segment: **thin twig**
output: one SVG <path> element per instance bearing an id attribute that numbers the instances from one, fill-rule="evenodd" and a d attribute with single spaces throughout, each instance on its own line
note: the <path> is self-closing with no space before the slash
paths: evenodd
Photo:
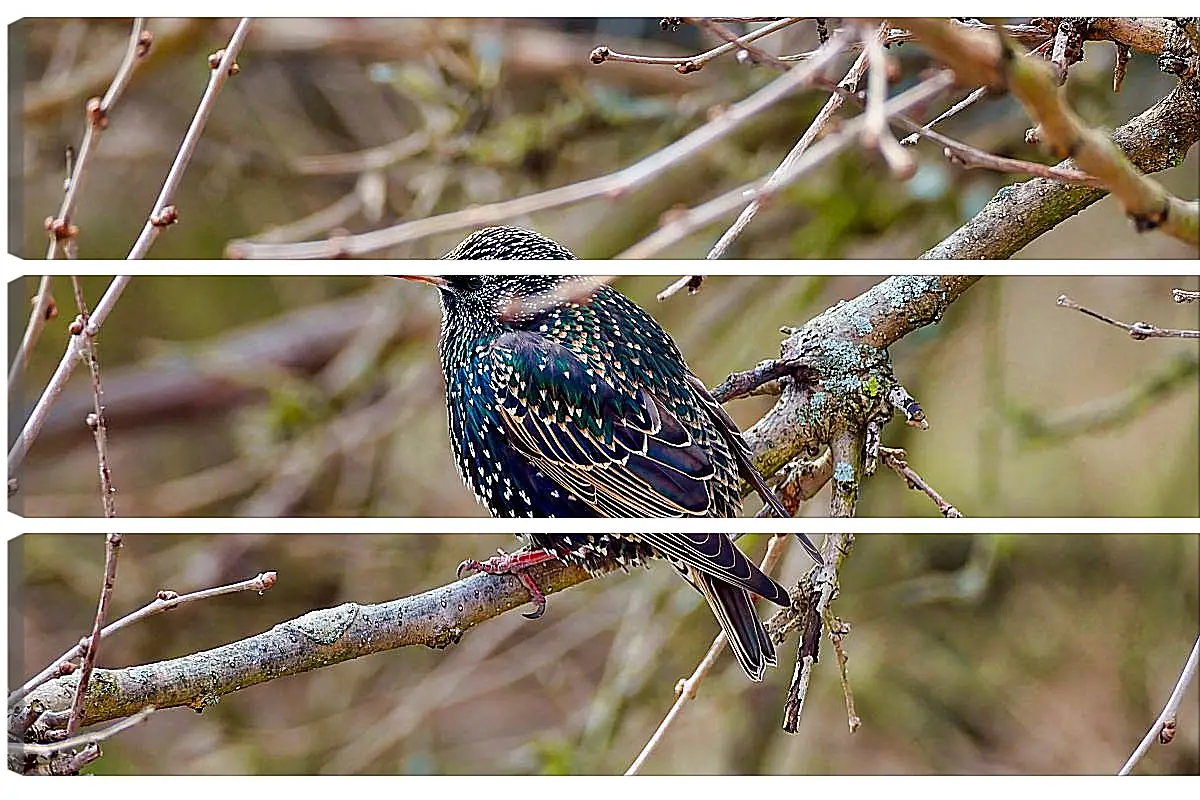
<path id="1" fill-rule="evenodd" d="M 680 681 L 676 687 L 677 698 L 658 727 L 626 771 L 625 775 L 637 775 L 645 763 L 655 750 L 686 704 L 695 699 L 700 685 L 711 670 L 725 647 L 727 640 L 723 631 L 718 634 L 704 657 L 690 676 Z M 779 563 L 791 538 L 789 534 L 777 534 L 770 540 L 767 551 L 760 565 L 760 570 L 769 575 Z"/>
<path id="2" fill-rule="evenodd" d="M 907 481 L 909 488 L 921 491 L 933 500 L 944 517 L 951 518 L 961 518 L 962 514 L 956 507 L 949 503 L 918 474 L 907 463 L 905 450 L 898 448 L 880 447 L 880 456 L 884 463 Z"/>
<path id="3" fill-rule="evenodd" d="M 1048 65 L 1038 59 L 1015 58 L 1008 38 L 1001 33 L 1001 40 L 985 32 L 957 29 L 941 20 L 913 18 L 909 26 L 930 52 L 951 66 L 963 81 L 991 86 L 1004 86 L 1021 102 L 1030 118 L 1036 122 L 1040 137 L 1059 156 L 1071 156 L 1081 168 L 1100 179 L 1121 204 L 1139 232 L 1157 228 L 1168 235 L 1191 244 L 1200 243 L 1200 202 L 1181 200 L 1135 167 L 1120 148 L 1104 133 L 1085 124 L 1067 104 Z"/>
<path id="4" fill-rule="evenodd" d="M 1172 290 L 1172 299 L 1177 303 L 1200 302 L 1200 291 L 1193 291 L 1176 288 Z"/>
<path id="5" fill-rule="evenodd" d="M 10 484 L 15 478 L 24 457 L 42 429 L 51 407 L 63 390 L 79 359 L 86 341 L 92 342 L 123 291 L 129 283 L 131 276 L 116 276 L 111 283 L 85 324 L 72 331 L 66 350 L 49 382 L 43 391 L 9 453 L 8 464 Z"/>
<path id="6" fill-rule="evenodd" d="M 80 354 L 87 361 L 92 382 L 93 396 L 93 410 L 86 419 L 88 427 L 92 430 L 97 452 L 99 479 L 102 507 L 106 518 L 111 519 L 116 517 L 115 492 L 112 483 L 107 447 L 107 427 L 99 362 L 97 352 L 97 342 L 95 338 L 90 338 L 87 346 Z M 88 318 L 87 305 L 78 276 L 71 276 L 79 316 L 76 322 L 81 326 L 85 326 Z"/>
<path id="7" fill-rule="evenodd" d="M 1133 768 L 1149 750 L 1155 740 L 1167 726 L 1169 722 L 1174 720 L 1183 697 L 1191 681 L 1195 676 L 1200 658 L 1200 637 L 1198 637 L 1175 686 L 1167 702 L 1158 718 L 1118 773 L 1118 775 L 1128 775 Z"/>
<path id="8" fill-rule="evenodd" d="M 770 188 L 778 178 L 789 170 L 792 164 L 806 152 L 844 103 L 844 95 L 835 92 L 829 98 L 797 142 L 768 178 L 763 188 Z M 765 204 L 764 199 L 756 196 L 742 211 L 735 222 L 727 229 L 709 251 L 705 258 L 714 260 L 722 257 L 736 238 L 741 235 Z M 867 56 L 861 53 L 841 82 L 850 92 L 855 90 L 867 66 Z"/>
<path id="9" fill-rule="evenodd" d="M 208 84 L 152 210 L 127 259 L 143 259 L 162 228 L 175 222 L 178 216 L 171 203 L 185 171 L 189 164 L 200 136 L 215 105 L 215 101 L 225 82 L 235 69 L 237 56 L 247 36 L 252 18 L 242 18 L 218 60 L 215 53 L 210 58 L 211 73 Z"/>
<path id="10" fill-rule="evenodd" d="M 660 302 L 663 302 L 676 294 L 686 288 L 689 295 L 695 294 L 700 291 L 705 276 L 701 275 L 687 275 L 680 278 L 658 293 L 655 298 Z"/>
<path id="11" fill-rule="evenodd" d="M 703 53 L 685 59 L 643 56 L 617 53 L 606 46 L 599 46 L 592 51 L 590 58 L 593 64 L 600 64 L 606 61 L 661 65 L 672 65 L 681 75 L 697 71 L 710 61 L 722 55 L 738 48 L 738 42 L 747 43 L 769 35 L 799 22 L 803 18 L 784 18 L 765 25 L 738 38 L 737 42 L 728 42 Z"/>
<path id="12" fill-rule="evenodd" d="M 83 717 L 84 701 L 89 680 L 94 668 L 110 600 L 115 583 L 118 559 L 123 537 L 118 533 L 108 533 L 105 540 L 105 565 L 103 582 L 95 616 L 91 635 L 87 641 L 77 686 L 67 724 L 66 732 L 69 737 L 78 731 Z"/>
<path id="13" fill-rule="evenodd" d="M 764 110 L 810 84 L 818 77 L 820 71 L 840 53 L 845 40 L 836 36 L 813 60 L 790 70 L 748 97 L 729 107 L 724 113 L 675 142 L 620 170 L 576 183 L 506 201 L 401 223 L 391 227 L 330 240 L 280 244 L 266 244 L 248 241 L 232 242 L 227 249 L 229 256 L 245 258 L 292 259 L 328 258 L 337 255 L 360 256 L 430 236 L 478 226 L 496 224 L 515 217 L 570 205 L 593 198 L 616 199 L 647 183 L 667 169 L 685 161 L 728 135 Z"/>
<path id="14" fill-rule="evenodd" d="M 855 733 L 861 726 L 861 718 L 857 715 L 852 691 L 849 680 L 847 667 L 848 657 L 845 651 L 844 644 L 845 637 L 852 631 L 849 625 L 826 610 L 826 614 L 828 618 L 826 623 L 838 663 L 841 686 L 846 704 L 848 725 L 851 734 Z"/>
<path id="15" fill-rule="evenodd" d="M 694 232 L 714 222 L 750 201 L 757 199 L 764 203 L 769 202 L 778 192 L 849 146 L 855 141 L 862 124 L 861 116 L 845 124 L 837 134 L 827 136 L 812 146 L 805 155 L 788 168 L 779 170 L 771 176 L 771 187 L 764 181 L 752 181 L 728 191 L 702 204 L 677 215 L 668 223 L 614 257 L 637 259 L 650 258 Z M 946 70 L 888 100 L 886 106 L 888 115 L 898 114 L 929 101 L 954 83 L 953 73 Z"/>
<path id="16" fill-rule="evenodd" d="M 911 146 L 916 144 L 920 138 L 934 126 L 951 118 L 980 100 L 988 94 L 988 87 L 982 86 L 974 90 L 962 100 L 956 103 L 933 119 L 921 126 L 920 131 L 911 134 L 900 141 L 901 146 Z"/>
<path id="17" fill-rule="evenodd" d="M 839 571 L 853 544 L 853 534 L 832 533 L 826 534 L 822 549 L 824 564 L 816 567 L 816 585 L 820 586 L 820 592 L 816 603 L 807 617 L 809 624 L 816 623 L 817 631 L 807 631 L 802 627 L 800 638 L 800 650 L 785 702 L 783 728 L 788 733 L 796 733 L 799 729 L 799 724 L 810 684 L 812 669 L 816 661 L 816 648 L 820 638 L 820 628 L 824 623 L 826 613 L 839 590 Z"/>
<path id="18" fill-rule="evenodd" d="M 896 140 L 890 131 L 885 105 L 887 97 L 888 75 L 887 59 L 882 42 L 878 36 L 865 35 L 863 39 L 864 51 L 868 58 L 869 65 L 867 93 L 868 101 L 864 115 L 864 125 L 860 134 L 860 140 L 867 149 L 877 149 L 883 157 L 894 177 L 903 180 L 912 177 L 916 170 L 915 160 Z M 886 19 L 881 25 L 885 30 L 887 26 Z"/>
<path id="19" fill-rule="evenodd" d="M 144 30 L 145 18 L 135 18 L 124 58 L 103 98 L 88 100 L 86 115 L 86 128 L 81 146 L 67 180 L 65 193 L 57 216 L 46 222 L 50 238 L 46 258 L 53 259 L 57 256 L 59 242 L 73 241 L 77 233 L 71 225 L 71 216 L 74 211 L 80 186 L 100 134 L 107 126 L 112 108 L 127 86 L 136 67 L 142 62 L 149 51 L 152 40 L 150 33 Z"/>
<path id="20" fill-rule="evenodd" d="M 8 376 L 10 391 L 25 370 L 37 341 L 47 322 L 57 316 L 57 311 L 51 290 L 53 279 L 52 275 L 43 275 L 40 280 L 38 290 L 33 300 L 31 314 Z"/>
<path id="21" fill-rule="evenodd" d="M 1059 306 L 1079 311 L 1088 316 L 1124 330 L 1135 340 L 1144 340 L 1148 338 L 1172 338 L 1195 339 L 1200 338 L 1200 330 L 1163 329 L 1146 322 L 1125 323 L 1112 318 L 1083 306 L 1064 294 L 1059 296 L 1056 302 Z"/>
<path id="22" fill-rule="evenodd" d="M 50 744 L 43 744 L 16 742 L 8 742 L 8 752 L 21 755 L 51 756 L 63 751 L 90 744 L 97 744 L 141 723 L 155 711 L 154 706 L 147 706 L 135 714 L 102 729 Z"/>
<path id="23" fill-rule="evenodd" d="M 110 637 L 122 629 L 151 616 L 171 610 L 192 602 L 244 591 L 255 591 L 261 594 L 273 587 L 277 579 L 276 572 L 266 572 L 258 575 L 254 578 L 218 587 L 210 588 L 182 595 L 170 590 L 160 590 L 155 599 L 143 607 L 108 625 L 100 633 L 100 638 Z M 85 639 L 52 661 L 50 665 L 8 696 L 8 707 L 12 708 L 31 691 L 43 683 L 64 674 L 60 665 L 69 663 L 83 653 L 83 649 L 91 640 Z"/>

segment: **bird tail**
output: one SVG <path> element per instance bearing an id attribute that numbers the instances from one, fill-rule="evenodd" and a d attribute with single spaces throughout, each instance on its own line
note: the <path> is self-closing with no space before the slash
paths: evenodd
<path id="1" fill-rule="evenodd" d="M 774 646 L 753 604 L 750 592 L 689 567 L 691 582 L 701 591 L 717 619 L 738 662 L 753 681 L 761 681 L 767 666 L 775 666 L 777 662 Z"/>

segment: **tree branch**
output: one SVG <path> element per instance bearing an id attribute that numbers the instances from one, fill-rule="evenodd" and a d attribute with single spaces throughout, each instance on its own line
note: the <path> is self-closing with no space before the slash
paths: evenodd
<path id="1" fill-rule="evenodd" d="M 257 635 L 213 649 L 155 663 L 112 670 L 96 669 L 87 690 L 82 725 L 89 725 L 129 716 L 150 705 L 159 709 L 186 706 L 199 711 L 226 694 L 285 676 L 295 675 L 370 654 L 415 645 L 441 649 L 457 643 L 468 630 L 485 621 L 529 602 L 529 595 L 516 577 L 479 574 L 417 595 L 374 605 L 348 603 L 329 609 L 310 612 Z M 69 708 L 79 677 L 72 675 L 54 679 L 36 688 L 9 710 L 10 723 L 35 701 L 51 712 Z M 587 571 L 548 561 L 529 570 L 546 596 L 590 579 Z"/>
<path id="2" fill-rule="evenodd" d="M 1057 165 L 1061 169 L 1082 170 L 1104 181 L 1112 191 L 1119 191 L 1127 212 L 1139 220 L 1167 208 L 1165 219 L 1154 219 L 1173 235 L 1194 242 L 1196 234 L 1188 227 L 1197 214 L 1197 203 L 1171 198 L 1144 175 L 1179 165 L 1200 136 L 1200 80 L 1181 80 L 1166 97 L 1107 137 L 1084 128 L 1076 116 L 1046 96 L 1058 94 L 1041 83 L 1039 75 L 1051 84 L 1050 77 L 1037 71 L 1046 67 L 1026 59 L 1007 59 L 1002 62 L 1019 75 L 1013 90 L 1042 122 L 1051 124 L 1047 137 L 1076 156 Z M 1039 178 L 1005 187 L 970 221 L 926 253 L 921 258 L 1007 258 L 1050 229 L 1104 197 L 1108 191 Z M 996 39 L 975 31 L 962 31 L 931 23 L 927 26 L 915 22 L 929 48 L 952 62 L 966 80 L 989 85 L 1006 80 Z M 963 57 L 962 47 L 969 47 L 972 57 Z M 970 37 L 967 45 L 959 37 Z"/>

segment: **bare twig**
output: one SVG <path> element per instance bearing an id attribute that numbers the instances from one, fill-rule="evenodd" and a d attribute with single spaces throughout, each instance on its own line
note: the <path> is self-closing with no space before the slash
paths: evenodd
<path id="1" fill-rule="evenodd" d="M 844 640 L 851 630 L 850 625 L 834 615 L 827 609 L 825 613 L 825 621 L 838 663 L 841 686 L 846 704 L 848 726 L 851 734 L 855 733 L 861 726 L 861 719 L 856 712 L 852 689 L 850 685 L 847 668 L 848 658 L 844 646 Z"/>
<path id="2" fill-rule="evenodd" d="M 920 130 L 911 134 L 900 141 L 901 146 L 910 146 L 915 145 L 922 135 L 931 130 L 934 126 L 951 118 L 980 100 L 989 93 L 987 87 L 979 87 L 966 96 L 963 100 L 959 101 L 930 121 L 921 126 Z"/>
<path id="3" fill-rule="evenodd" d="M 799 604 L 781 614 L 795 615 L 796 611 L 803 613 L 798 656 L 785 703 L 783 729 L 789 733 L 798 733 L 800 720 L 810 685 L 812 670 L 817 658 L 816 650 L 831 602 L 837 596 L 839 589 L 839 573 L 843 562 L 853 547 L 853 534 L 832 533 L 826 535 L 822 547 L 823 564 L 815 568 L 815 586 L 821 587 L 816 602 L 810 609 L 804 604 Z M 848 713 L 853 713 L 851 696 L 847 695 Z M 809 626 L 815 626 L 816 630 L 809 630 Z"/>
<path id="4" fill-rule="evenodd" d="M 1120 775 L 1127 775 L 1149 750 L 1153 743 L 1175 718 L 1182 699 L 1191 681 L 1195 677 L 1200 659 L 1200 637 L 1198 637 L 1169 698 L 1158 718 L 1118 773 Z"/>
<path id="5" fill-rule="evenodd" d="M 704 280 L 704 275 L 688 275 L 680 278 L 658 293 L 655 298 L 661 303 L 673 296 L 680 291 L 686 288 L 689 295 L 699 292 Z"/>
<path id="6" fill-rule="evenodd" d="M 52 756 L 63 751 L 86 745 L 97 744 L 141 723 L 155 711 L 154 706 L 147 706 L 133 715 L 104 728 L 50 744 L 43 744 L 16 742 L 8 742 L 8 752 L 24 755 Z"/>
<path id="7" fill-rule="evenodd" d="M 700 685 L 715 665 L 727 642 L 726 635 L 722 632 L 717 635 L 704 657 L 690 676 L 680 681 L 676 686 L 677 698 L 655 731 L 626 771 L 625 776 L 638 774 L 648 759 L 656 749 L 685 706 L 696 697 Z M 780 534 L 773 537 L 769 543 L 767 551 L 759 568 L 767 574 L 771 574 L 784 553 L 792 535 Z"/>
<path id="8" fill-rule="evenodd" d="M 31 314 L 8 376 L 10 391 L 26 369 L 34 347 L 47 322 L 57 316 L 57 310 L 51 291 L 53 276 L 45 275 L 40 278 L 38 290 L 33 299 Z"/>
<path id="9" fill-rule="evenodd" d="M 76 365 L 83 351 L 99 332 L 101 326 L 130 280 L 130 276 L 116 276 L 111 283 L 85 324 L 78 326 L 78 330 L 73 329 L 65 352 L 55 372 L 39 398 L 8 455 L 8 467 L 10 483 L 14 479 L 25 455 L 39 434 L 50 408 L 60 394 Z"/>
<path id="10" fill-rule="evenodd" d="M 885 104 L 887 96 L 888 76 L 888 64 L 883 45 L 878 36 L 867 35 L 862 38 L 869 65 L 867 93 L 868 99 L 863 126 L 859 139 L 867 149 L 878 149 L 894 176 L 904 181 L 916 172 L 915 160 L 894 138 L 889 127 Z M 882 26 L 885 30 L 888 24 L 885 20 Z"/>
<path id="11" fill-rule="evenodd" d="M 722 55 L 738 48 L 739 44 L 744 44 L 769 35 L 801 21 L 803 18 L 783 18 L 767 24 L 740 37 L 735 42 L 728 42 L 703 53 L 685 59 L 642 56 L 616 53 L 606 46 L 600 46 L 594 49 L 590 56 L 592 63 L 599 64 L 609 61 L 673 66 L 681 74 L 686 74 L 700 70 L 705 64 Z"/>
<path id="12" fill-rule="evenodd" d="M 1164 329 L 1143 321 L 1136 322 L 1131 324 L 1122 322 L 1090 309 L 1081 305 L 1066 295 L 1060 295 L 1056 301 L 1059 306 L 1079 311 L 1088 316 L 1124 330 L 1135 340 L 1144 340 L 1148 338 L 1174 338 L 1195 339 L 1200 338 L 1200 330 L 1174 329 Z"/>
<path id="13" fill-rule="evenodd" d="M 594 198 L 617 198 L 648 182 L 669 168 L 685 161 L 726 136 L 767 108 L 809 84 L 840 51 L 842 40 L 834 39 L 815 59 L 785 73 L 753 94 L 732 106 L 721 115 L 668 146 L 627 167 L 613 173 L 507 201 L 406 222 L 391 227 L 332 240 L 286 244 L 267 244 L 245 241 L 231 243 L 226 252 L 233 257 L 280 259 L 328 258 L 336 255 L 359 256 L 437 234 L 502 222 L 509 219 Z"/>
<path id="14" fill-rule="evenodd" d="M 71 223 L 82 179 L 91 160 L 100 133 L 107 127 L 111 110 L 127 86 L 136 67 L 142 62 L 149 51 L 152 41 L 151 33 L 145 30 L 145 18 L 135 18 L 124 58 L 103 98 L 92 98 L 86 105 L 86 128 L 81 146 L 67 180 L 65 193 L 57 216 L 46 221 L 50 238 L 46 259 L 56 259 L 60 242 L 74 242 L 77 231 Z"/>
<path id="15" fill-rule="evenodd" d="M 103 394 L 96 340 L 93 336 L 88 341 L 88 345 L 80 354 L 87 361 L 92 382 L 93 398 L 93 410 L 86 418 L 88 427 L 92 430 L 97 452 L 100 491 L 102 507 L 105 517 L 111 519 L 116 517 L 115 492 L 112 483 L 107 447 L 107 423 L 103 401 Z M 79 315 L 76 322 L 79 327 L 87 326 L 88 314 L 87 305 L 78 276 L 72 276 L 72 283 Z"/>
<path id="16" fill-rule="evenodd" d="M 1007 40 L 1000 42 L 989 33 L 957 29 L 943 21 L 917 18 L 909 21 L 910 27 L 933 53 L 951 65 L 963 80 L 990 86 L 1007 86 L 1037 124 L 1040 137 L 1060 156 L 1071 156 L 1084 170 L 1100 179 L 1122 204 L 1139 232 L 1158 228 L 1169 235 L 1191 244 L 1200 243 L 1200 203 L 1180 200 L 1137 169 L 1107 135 L 1088 127 L 1065 103 L 1048 66 L 1036 59 L 1014 58 Z"/>
<path id="17" fill-rule="evenodd" d="M 829 98 L 797 142 L 768 178 L 763 187 L 764 192 L 772 187 L 810 147 L 844 103 L 844 95 L 835 92 Z M 761 197 L 757 196 L 744 208 L 735 221 L 722 235 L 706 255 L 706 259 L 718 259 L 722 257 L 736 238 L 740 236 L 764 206 L 769 193 Z M 866 70 L 868 61 L 865 54 L 861 54 L 847 73 L 840 84 L 850 92 L 856 91 L 859 81 Z"/>
<path id="18" fill-rule="evenodd" d="M 812 146 L 802 157 L 785 169 L 776 170 L 768 181 L 746 183 L 676 216 L 667 224 L 618 255 L 617 258 L 650 258 L 695 231 L 725 216 L 748 201 L 759 200 L 761 204 L 768 202 L 779 192 L 813 169 L 855 142 L 862 123 L 861 116 L 845 124 L 838 133 L 826 137 Z M 886 106 L 888 116 L 901 113 L 926 102 L 954 83 L 953 73 L 945 71 L 888 100 Z"/>
<path id="19" fill-rule="evenodd" d="M 1200 302 L 1200 291 L 1193 291 L 1176 288 L 1172 290 L 1172 297 L 1175 302 L 1179 303 Z"/>
<path id="20" fill-rule="evenodd" d="M 131 259 L 143 259 L 161 229 L 177 221 L 178 216 L 171 202 L 194 152 L 197 143 L 215 104 L 215 100 L 228 77 L 236 71 L 236 58 L 247 36 L 252 18 L 241 18 L 225 49 L 209 57 L 211 70 L 209 82 L 156 201 L 139 237 L 127 257 Z"/>
<path id="21" fill-rule="evenodd" d="M 949 503 L 917 473 L 908 465 L 904 449 L 880 447 L 880 456 L 884 463 L 907 481 L 909 488 L 921 491 L 931 498 L 937 506 L 942 515 L 948 518 L 962 518 L 961 514 L 956 507 Z"/>
<path id="22" fill-rule="evenodd" d="M 66 730 L 68 736 L 75 734 L 79 729 L 83 716 L 84 701 L 88 684 L 94 668 L 110 600 L 115 583 L 118 559 L 123 537 L 118 533 L 108 533 L 105 540 L 105 564 L 103 582 L 95 616 L 91 635 L 87 640 L 77 686 L 72 704 Z"/>
<path id="23" fill-rule="evenodd" d="M 277 579 L 275 571 L 258 574 L 255 578 L 223 586 L 206 589 L 182 595 L 170 590 L 160 590 L 155 599 L 143 607 L 108 625 L 100 633 L 100 638 L 110 637 L 120 630 L 151 616 L 171 610 L 192 602 L 244 591 L 255 591 L 261 594 L 274 586 Z M 71 660 L 80 656 L 92 639 L 86 638 L 53 661 L 50 665 L 8 696 L 8 707 L 12 708 L 33 690 L 45 682 L 73 671 L 61 669 L 63 664 L 70 664 Z"/>
<path id="24" fill-rule="evenodd" d="M 16 479 L 18 468 L 46 422 L 46 416 L 76 367 L 80 355 L 89 342 L 94 339 L 130 280 L 129 275 L 120 275 L 113 278 L 85 325 L 80 325 L 78 330 L 72 330 L 70 340 L 59 364 L 34 407 L 8 454 L 8 480 Z"/>
<path id="25" fill-rule="evenodd" d="M 1049 230 L 1106 196 L 1105 189 L 1065 184 L 1057 178 L 1052 182 L 1039 178 L 1007 186 L 987 203 L 974 217 L 920 257 L 935 259 L 955 259 L 1008 258 Z M 1161 171 L 1181 164 L 1200 135 L 1200 85 L 1193 81 L 1181 81 L 1167 95 L 1141 114 L 1112 131 L 1111 139 L 1138 169 L 1148 173 Z M 1065 160 L 1055 168 L 1075 171 L 1078 166 L 1075 160 Z"/>

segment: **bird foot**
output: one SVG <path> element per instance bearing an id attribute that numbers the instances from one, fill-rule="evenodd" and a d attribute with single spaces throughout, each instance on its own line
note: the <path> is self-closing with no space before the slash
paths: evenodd
<path id="1" fill-rule="evenodd" d="M 497 555 L 483 562 L 473 559 L 465 560 L 459 564 L 456 573 L 460 580 L 466 572 L 481 572 L 492 575 L 512 575 L 520 580 L 531 596 L 531 602 L 535 607 L 534 611 L 522 615 L 529 619 L 539 619 L 545 612 L 547 601 L 545 596 L 528 573 L 528 569 L 535 565 L 556 558 L 550 551 L 540 550 L 526 550 L 511 554 L 506 553 L 502 550 L 497 551 Z"/>

